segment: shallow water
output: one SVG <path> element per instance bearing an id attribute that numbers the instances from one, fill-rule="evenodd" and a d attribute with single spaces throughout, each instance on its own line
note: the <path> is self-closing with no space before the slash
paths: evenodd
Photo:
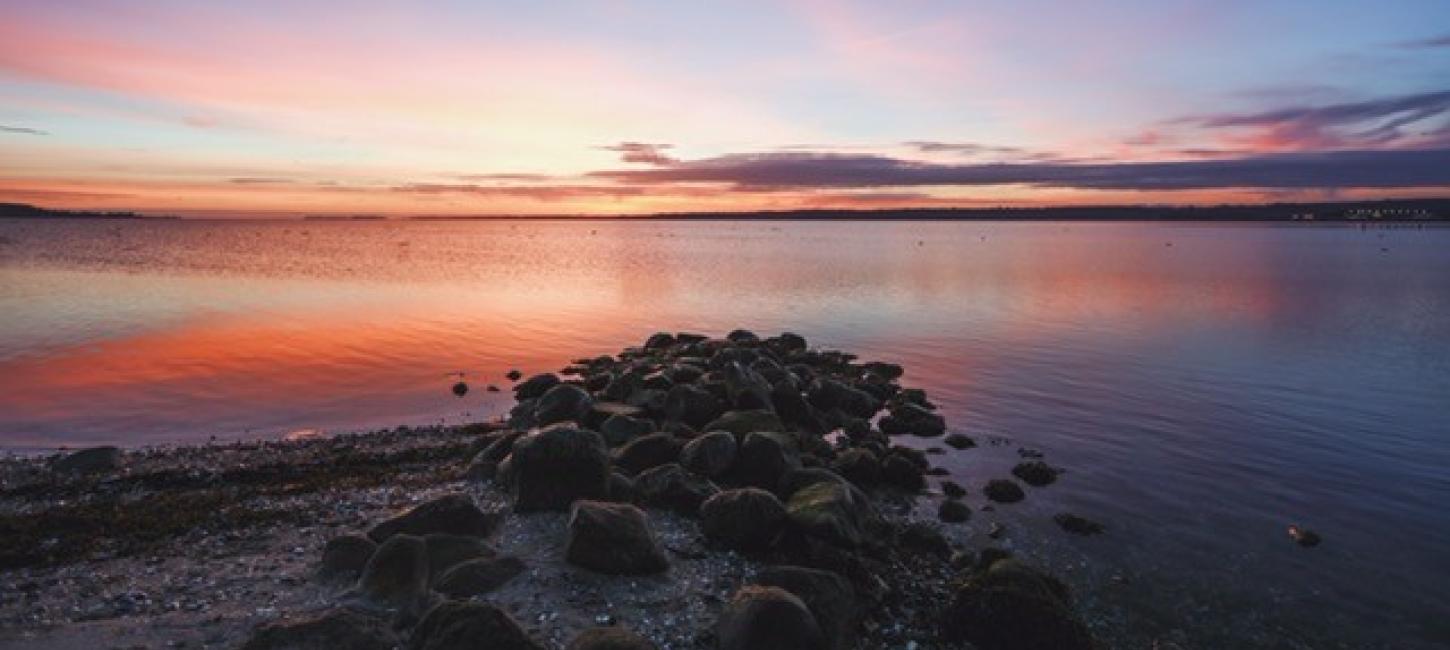
<path id="1" fill-rule="evenodd" d="M 656 329 L 722 333 L 738 325 L 768 334 L 789 328 L 816 343 L 906 365 L 905 383 L 928 389 L 954 429 L 976 436 L 982 448 L 935 458 L 973 491 L 1007 472 L 1022 446 L 1039 449 L 1069 473 L 1020 504 L 979 513 L 957 534 L 979 546 L 990 521 L 1008 527 L 1000 542 L 1068 574 L 1094 624 L 1125 648 L 1173 641 L 1185 647 L 1441 647 L 1450 641 L 1450 557 L 1450 410 L 1450 229 L 1218 224 L 589 222 L 0 222 L 0 447 L 19 451 L 99 443 L 138 445 L 469 420 L 506 411 L 509 393 L 485 393 L 511 367 L 534 373 L 638 343 Z M 1068 510 L 1106 523 L 1108 534 L 1080 539 L 1058 531 L 1049 518 Z M 1300 550 L 1284 532 L 1295 521 L 1323 534 L 1323 546 Z M 475 390 L 460 401 L 447 389 L 461 371 Z"/>

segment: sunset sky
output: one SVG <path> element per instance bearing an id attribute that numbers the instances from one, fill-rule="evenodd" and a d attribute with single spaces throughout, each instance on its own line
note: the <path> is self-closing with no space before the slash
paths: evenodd
<path id="1" fill-rule="evenodd" d="M 1450 1 L 1343 1 L 889 2 L 244 2 L 0 1 L 0 201 L 197 215 L 356 213 L 381 214 L 627 214 L 665 211 L 1124 203 L 1202 203 L 1450 195 Z"/>

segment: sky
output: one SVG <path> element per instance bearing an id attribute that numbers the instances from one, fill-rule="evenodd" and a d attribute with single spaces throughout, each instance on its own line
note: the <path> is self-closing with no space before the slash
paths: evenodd
<path id="1" fill-rule="evenodd" d="M 197 216 L 336 214 L 628 214 L 693 211 L 1095 204 L 1206 204 L 1450 195 L 1450 3 L 1443 0 L 1214 0 L 899 2 L 479 2 L 0 1 L 0 200 L 60 208 L 115 209 Z"/>

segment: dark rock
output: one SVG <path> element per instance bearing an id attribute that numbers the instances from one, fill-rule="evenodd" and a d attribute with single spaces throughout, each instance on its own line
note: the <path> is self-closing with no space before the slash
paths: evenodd
<path id="1" fill-rule="evenodd" d="M 848 580 L 834 572 L 795 566 L 773 566 L 761 570 L 757 575 L 754 582 L 760 585 L 781 588 L 800 598 L 812 614 L 826 637 L 828 648 L 851 648 L 858 615 L 858 607 L 854 588 Z"/>
<path id="2" fill-rule="evenodd" d="M 608 482 L 608 500 L 614 502 L 627 503 L 631 503 L 635 501 L 637 497 L 634 480 L 627 476 L 614 470 L 610 475 Z"/>
<path id="3" fill-rule="evenodd" d="M 550 388 L 540 397 L 535 405 L 534 417 L 538 425 L 542 426 L 565 421 L 582 422 L 592 409 L 593 399 L 583 388 L 570 384 L 559 384 Z"/>
<path id="4" fill-rule="evenodd" d="M 771 406 L 782 422 L 797 425 L 803 429 L 817 433 L 825 433 L 825 425 L 818 416 L 816 411 L 806 400 L 799 390 L 786 382 L 782 382 L 773 386 L 770 394 Z"/>
<path id="5" fill-rule="evenodd" d="M 518 381 L 522 376 L 522 372 L 516 369 L 512 369 L 506 373 L 505 377 L 511 381 Z"/>
<path id="6" fill-rule="evenodd" d="M 526 569 L 524 562 L 517 557 L 504 556 L 469 560 L 458 564 L 447 570 L 436 582 L 434 589 L 442 594 L 456 598 L 465 598 L 490 592 L 502 586 Z"/>
<path id="7" fill-rule="evenodd" d="M 785 507 L 772 493 L 756 488 L 725 490 L 709 498 L 700 506 L 701 528 L 707 538 L 728 548 L 743 551 L 756 551 L 770 548 L 785 526 L 787 518 Z"/>
<path id="8" fill-rule="evenodd" d="M 621 415 L 612 415 L 603 421 L 599 431 L 609 447 L 617 447 L 625 444 L 636 438 L 652 433 L 655 429 L 655 425 L 651 420 Z"/>
<path id="9" fill-rule="evenodd" d="M 704 501 L 719 492 L 719 488 L 709 480 L 689 472 L 677 463 L 667 463 L 642 472 L 634 479 L 636 499 L 647 506 L 667 508 L 688 516 L 696 514 Z"/>
<path id="10" fill-rule="evenodd" d="M 947 435 L 943 440 L 944 444 L 959 450 L 975 447 L 977 443 L 971 437 L 960 433 L 953 433 Z"/>
<path id="11" fill-rule="evenodd" d="M 941 488 L 944 495 L 951 499 L 962 499 L 967 493 L 966 489 L 954 481 L 947 480 L 941 482 Z"/>
<path id="12" fill-rule="evenodd" d="M 719 650 L 827 650 L 826 638 L 814 616 L 802 600 L 793 594 L 781 588 L 764 586 L 746 586 L 739 589 L 721 613 L 716 627 L 717 646 Z"/>
<path id="13" fill-rule="evenodd" d="M 515 511 L 565 510 L 577 499 L 599 499 L 607 496 L 610 469 L 608 455 L 603 441 L 597 433 L 566 425 L 554 425 L 523 437 L 516 442 L 511 461 L 517 487 Z"/>
<path id="14" fill-rule="evenodd" d="M 117 469 L 121 462 L 121 453 L 119 448 L 114 446 L 98 446 L 79 450 L 68 454 L 53 461 L 51 467 L 56 473 L 65 474 L 93 474 Z"/>
<path id="15" fill-rule="evenodd" d="M 566 650 L 658 650 L 658 646 L 647 639 L 625 628 L 614 626 L 592 628 L 584 631 L 567 646 Z"/>
<path id="16" fill-rule="evenodd" d="M 1305 529 L 1297 525 L 1290 525 L 1288 528 L 1288 533 L 1291 539 L 1301 546 L 1307 548 L 1316 546 L 1320 544 L 1322 540 L 1319 534 L 1311 530 Z"/>
<path id="17" fill-rule="evenodd" d="M 377 548 L 377 544 L 368 537 L 358 534 L 346 534 L 329 540 L 324 546 L 319 574 L 325 578 L 344 576 L 356 576 L 362 571 Z"/>
<path id="18" fill-rule="evenodd" d="M 435 580 L 449 569 L 460 563 L 474 559 L 495 557 L 497 553 L 494 549 L 477 537 L 437 533 L 424 536 L 428 557 L 430 579 Z"/>
<path id="19" fill-rule="evenodd" d="M 735 329 L 727 334 L 726 339 L 734 343 L 754 343 L 759 341 L 759 337 L 751 331 L 740 329 Z"/>
<path id="20" fill-rule="evenodd" d="M 865 494 L 847 483 L 821 482 L 809 486 L 798 491 L 788 500 L 786 508 L 791 524 L 803 532 L 836 545 L 851 548 L 860 546 L 872 536 L 872 528 L 877 525 L 878 517 Z"/>
<path id="21" fill-rule="evenodd" d="M 708 478 L 715 478 L 727 472 L 735 463 L 738 445 L 735 436 L 729 432 L 715 431 L 700 436 L 685 444 L 679 455 L 680 464 L 690 471 Z"/>
<path id="22" fill-rule="evenodd" d="M 728 397 L 731 404 L 735 409 L 744 410 L 768 409 L 772 408 L 771 394 L 772 386 L 761 374 L 735 361 L 726 365 L 724 369 L 724 379 Z"/>
<path id="23" fill-rule="evenodd" d="M 359 594 L 375 604 L 396 609 L 405 609 L 411 607 L 426 598 L 429 575 L 427 547 L 422 537 L 406 534 L 395 534 L 382 543 L 366 564 L 358 585 Z"/>
<path id="24" fill-rule="evenodd" d="M 882 463 L 881 472 L 884 481 L 913 493 L 922 491 L 927 485 L 921 469 L 914 463 L 902 454 L 893 453 L 888 455 Z"/>
<path id="25" fill-rule="evenodd" d="M 668 333 L 661 332 L 654 334 L 648 338 L 644 345 L 645 350 L 653 351 L 667 348 L 675 344 L 675 337 Z"/>
<path id="26" fill-rule="evenodd" d="M 666 433 L 655 433 L 636 438 L 628 442 L 615 453 L 614 463 L 626 472 L 637 473 L 661 465 L 673 462 L 678 459 L 683 443 L 670 434 Z"/>
<path id="27" fill-rule="evenodd" d="M 932 467 L 923 474 L 930 476 L 945 476 L 950 475 L 950 471 L 943 467 Z"/>
<path id="28" fill-rule="evenodd" d="M 925 453 L 919 450 L 901 445 L 894 445 L 888 450 L 889 454 L 899 456 L 909 461 L 921 472 L 926 472 L 930 466 L 929 461 Z"/>
<path id="29" fill-rule="evenodd" d="M 502 521 L 500 513 L 486 513 L 480 510 L 466 494 L 452 494 L 436 498 L 420 505 L 401 515 L 378 524 L 367 533 L 373 541 L 382 542 L 397 534 L 407 534 L 419 536 L 435 533 L 443 533 L 481 537 L 490 535 Z"/>
<path id="30" fill-rule="evenodd" d="M 547 391 L 560 383 L 559 377 L 551 373 L 545 373 L 533 376 L 521 383 L 515 385 L 513 389 L 517 400 L 522 401 L 542 397 Z"/>
<path id="31" fill-rule="evenodd" d="M 871 418 L 880 408 L 881 404 L 876 398 L 867 393 L 832 379 L 816 379 L 807 395 L 807 400 L 816 408 L 825 411 L 839 410 L 858 418 Z"/>
<path id="32" fill-rule="evenodd" d="M 463 397 L 469 392 L 469 386 L 464 382 L 461 381 L 454 384 L 451 389 L 453 394 L 457 397 Z"/>
<path id="33" fill-rule="evenodd" d="M 867 449 L 859 448 L 850 448 L 837 455 L 832 464 L 833 469 L 838 473 L 858 486 L 867 487 L 872 486 L 880 482 L 882 475 L 881 463 L 876 455 Z"/>
<path id="34" fill-rule="evenodd" d="M 882 417 L 879 422 L 880 430 L 888 435 L 900 435 L 909 434 L 921 437 L 931 437 L 940 436 L 945 433 L 945 419 L 941 416 L 916 404 L 906 403 L 893 408 L 889 415 Z"/>
<path id="35" fill-rule="evenodd" d="M 727 412 L 699 428 L 705 431 L 727 431 L 733 434 L 738 438 L 743 438 L 750 433 L 760 431 L 770 432 L 785 430 L 784 424 L 776 414 L 768 410 L 736 410 Z"/>
<path id="36" fill-rule="evenodd" d="M 1104 532 L 1104 527 L 1098 523 L 1070 513 L 1061 513 L 1054 516 L 1054 521 L 1064 530 L 1071 533 L 1081 535 L 1091 535 Z"/>
<path id="37" fill-rule="evenodd" d="M 399 643 L 385 621 L 356 611 L 345 609 L 335 609 L 314 618 L 300 620 L 287 620 L 270 623 L 258 629 L 246 643 L 241 646 L 241 650 L 386 650 L 391 650 Z"/>
<path id="38" fill-rule="evenodd" d="M 725 410 L 719 398 L 702 388 L 692 385 L 678 384 L 669 389 L 666 395 L 664 413 L 668 419 L 684 422 L 694 427 L 700 427 L 714 420 Z"/>
<path id="39" fill-rule="evenodd" d="M 959 523 L 967 521 L 971 515 L 971 509 L 963 502 L 956 500 L 945 500 L 940 504 L 938 512 L 938 517 L 941 521 L 949 523 Z"/>
<path id="40" fill-rule="evenodd" d="M 797 334 L 790 332 L 784 332 L 773 339 L 776 348 L 783 352 L 802 351 L 808 348 L 807 342 L 805 338 Z"/>
<path id="41" fill-rule="evenodd" d="M 919 521 L 907 523 L 899 532 L 898 538 L 901 545 L 907 548 L 913 549 L 941 557 L 949 557 L 952 553 L 951 546 L 939 529 L 934 525 Z"/>
<path id="42" fill-rule="evenodd" d="M 1037 487 L 1045 486 L 1054 482 L 1060 471 L 1039 460 L 1018 463 L 1012 470 L 1012 474 L 1028 484 Z"/>
<path id="43" fill-rule="evenodd" d="M 899 379 L 904 373 L 903 367 L 897 364 L 881 362 L 869 362 L 862 365 L 862 370 L 878 375 L 884 379 L 889 381 Z"/>
<path id="44" fill-rule="evenodd" d="M 507 613 L 491 604 L 472 601 L 446 601 L 430 609 L 413 631 L 408 650 L 476 650 L 480 648 L 491 650 L 543 650 L 543 646 L 529 637 Z"/>
<path id="45" fill-rule="evenodd" d="M 799 455 L 793 448 L 786 435 L 771 432 L 757 431 L 746 434 L 737 454 L 737 470 L 746 483 L 758 487 L 773 489 L 777 486 L 784 473 L 801 466 Z"/>
<path id="46" fill-rule="evenodd" d="M 1011 559 L 1012 553 L 1004 549 L 993 547 L 988 547 L 981 550 L 978 554 L 976 568 L 979 572 L 985 570 L 1000 560 Z"/>
<path id="47" fill-rule="evenodd" d="M 668 562 L 649 527 L 645 513 L 632 505 L 580 500 L 575 505 L 569 521 L 569 536 L 566 549 L 566 560 L 571 563 L 601 573 L 619 575 L 632 575 L 658 573 L 668 569 Z"/>
<path id="48" fill-rule="evenodd" d="M 927 399 L 925 391 L 918 389 L 901 389 L 896 395 L 896 401 L 901 404 L 912 404 L 930 410 L 935 410 L 936 406 Z"/>
<path id="49" fill-rule="evenodd" d="M 701 368 L 692 364 L 682 363 L 676 363 L 661 371 L 662 374 L 666 377 L 674 384 L 686 384 L 694 382 L 704 375 L 705 371 Z"/>
<path id="50" fill-rule="evenodd" d="M 782 499 L 788 499 L 799 490 L 819 482 L 836 482 L 850 485 L 845 478 L 833 471 L 824 467 L 803 467 L 787 471 L 782 477 L 776 492 Z"/>
<path id="51" fill-rule="evenodd" d="M 1025 494 L 1021 487 L 1013 481 L 1004 479 L 995 479 L 988 482 L 983 489 L 985 496 L 992 501 L 1000 503 L 1014 503 L 1025 499 Z"/>
<path id="52" fill-rule="evenodd" d="M 942 634 L 950 641 L 966 641 L 983 650 L 1094 650 L 1095 644 L 1088 630 L 1073 613 L 1065 586 L 1055 579 L 1010 560 L 999 560 L 966 582 L 956 593 L 951 604 L 943 614 Z"/>

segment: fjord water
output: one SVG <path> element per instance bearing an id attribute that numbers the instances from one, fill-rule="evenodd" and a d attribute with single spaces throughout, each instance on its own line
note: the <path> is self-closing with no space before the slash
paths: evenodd
<path id="1" fill-rule="evenodd" d="M 104 443 L 132 446 L 464 421 L 501 414 L 509 405 L 505 370 L 556 370 L 573 358 L 609 353 L 660 330 L 798 332 L 814 343 L 906 365 L 905 384 L 926 388 L 954 429 L 976 437 L 979 449 L 933 457 L 973 492 L 968 503 L 981 507 L 980 484 L 1007 475 L 1020 447 L 1036 448 L 1068 471 L 1056 485 L 1030 491 L 1026 502 L 980 513 L 953 534 L 979 548 L 991 521 L 1007 526 L 1000 544 L 1050 566 L 1074 584 L 1093 623 L 1128 648 L 1173 641 L 1184 647 L 1433 647 L 1450 641 L 1450 509 L 1450 229 L 1256 224 L 805 222 L 352 222 L 0 221 L 0 447 L 19 452 Z M 1107 534 L 1079 539 L 1054 528 L 1050 516 L 1065 510 L 1104 522 Z M 1301 550 L 1284 533 L 1297 522 L 1324 535 L 1321 547 Z M 459 400 L 448 391 L 459 371 L 475 390 Z"/>

